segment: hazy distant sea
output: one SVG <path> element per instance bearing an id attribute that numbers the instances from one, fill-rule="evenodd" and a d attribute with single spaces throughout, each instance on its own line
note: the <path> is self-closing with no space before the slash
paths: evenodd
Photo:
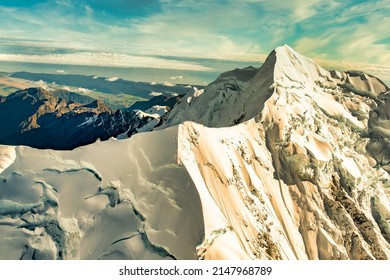
<path id="1" fill-rule="evenodd" d="M 165 69 L 143 68 L 126 68 L 112 67 L 90 66 L 66 65 L 47 64 L 35 63 L 13 62 L 0 61 L 0 72 L 18 72 L 23 71 L 35 73 L 62 74 L 61 73 L 88 75 L 95 75 L 101 77 L 118 77 L 126 80 L 148 82 L 159 82 L 157 83 L 170 82 L 180 84 L 205 85 L 215 80 L 220 73 L 239 67 L 240 68 L 245 67 L 250 65 L 250 63 L 234 62 L 228 63 L 214 64 L 213 71 L 197 71 L 179 70 Z M 260 65 L 253 65 L 257 67 Z"/>

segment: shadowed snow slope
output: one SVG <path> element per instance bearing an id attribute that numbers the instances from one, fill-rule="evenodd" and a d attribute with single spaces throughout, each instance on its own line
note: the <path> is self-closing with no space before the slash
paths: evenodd
<path id="1" fill-rule="evenodd" d="M 0 147 L 0 200 L 0 258 L 23 259 L 195 259 L 390 259 L 390 231 L 389 176 L 378 159 L 386 159 L 388 133 L 387 86 L 374 77 L 358 72 L 328 72 L 286 45 L 274 50 L 260 69 L 250 67 L 224 73 L 204 90 L 194 89 L 176 105 L 158 131 L 138 134 L 127 140 L 111 140 L 68 151 L 37 150 L 25 147 Z"/>

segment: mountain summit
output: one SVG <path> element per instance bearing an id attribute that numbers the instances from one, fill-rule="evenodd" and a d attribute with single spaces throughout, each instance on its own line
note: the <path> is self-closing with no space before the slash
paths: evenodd
<path id="1" fill-rule="evenodd" d="M 193 89 L 176 104 L 158 130 L 137 134 L 128 139 L 103 141 L 69 151 L 45 151 L 24 147 L 0 146 L 0 240 L 0 258 L 7 259 L 390 259 L 390 176 L 388 172 L 389 152 L 389 88 L 379 79 L 357 71 L 327 71 L 285 45 L 274 50 L 259 69 L 249 67 L 226 72 L 204 89 Z"/>
<path id="2" fill-rule="evenodd" d="M 357 71 L 328 71 L 324 69 L 310 59 L 298 53 L 286 44 L 273 50 L 265 61 L 261 68 L 257 69 L 252 67 L 230 71 L 222 74 L 204 90 L 190 92 L 184 97 L 182 102 L 172 110 L 166 121 L 160 128 L 167 127 L 189 121 L 193 121 L 211 127 L 228 127 L 254 118 L 266 126 L 273 125 L 279 128 L 281 138 L 288 123 L 297 118 L 302 122 L 306 121 L 309 115 L 312 122 L 317 121 L 319 115 L 326 115 L 331 120 L 345 124 L 352 129 L 359 132 L 359 136 L 369 140 L 367 144 L 367 150 L 377 163 L 390 173 L 390 141 L 388 129 L 389 90 L 388 86 L 376 77 Z"/>
<path id="3" fill-rule="evenodd" d="M 335 71 L 327 71 L 308 58 L 301 55 L 288 46 L 284 45 L 273 50 L 259 69 L 251 67 L 242 69 L 237 69 L 221 74 L 214 82 L 207 86 L 202 95 L 197 92 L 188 93 L 184 98 L 180 106 L 176 106 L 163 127 L 174 125 L 188 120 L 197 122 L 207 126 L 218 127 L 230 126 L 250 119 L 260 114 L 267 100 L 274 94 L 281 96 L 295 91 L 299 95 L 313 93 L 312 97 L 320 103 L 325 100 L 319 100 L 315 94 L 322 96 L 332 87 L 341 92 L 355 88 L 361 90 L 362 94 L 367 94 L 374 97 L 389 90 L 383 82 L 372 76 L 356 71 L 341 72 Z M 298 92 L 299 88 L 303 91 Z"/>

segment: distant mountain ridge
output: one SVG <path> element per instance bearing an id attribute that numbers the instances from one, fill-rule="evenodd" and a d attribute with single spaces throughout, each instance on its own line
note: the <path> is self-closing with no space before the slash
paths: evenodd
<path id="1" fill-rule="evenodd" d="M 127 111 L 113 110 L 101 101 L 82 97 L 69 92 L 61 91 L 50 92 L 40 88 L 30 88 L 25 90 L 21 90 L 0 99 L 0 119 L 3 120 L 0 124 L 0 144 L 15 145 L 26 145 L 37 148 L 46 149 L 71 149 L 92 143 L 98 139 L 103 140 L 125 133 L 127 137 L 136 132 L 137 127 L 141 127 L 147 123 L 151 118 L 150 116 L 144 117 L 140 116 L 137 112 Z M 84 104 L 76 103 L 72 100 L 75 96 L 78 101 L 86 102 L 91 101 L 90 103 Z"/>
<path id="2" fill-rule="evenodd" d="M 10 77 L 24 79 L 34 81 L 43 81 L 47 83 L 54 83 L 61 85 L 79 87 L 111 94 L 119 94 L 121 93 L 149 99 L 153 96 L 149 95 L 153 92 L 158 92 L 163 95 L 170 96 L 173 94 L 186 94 L 190 88 L 186 85 L 181 85 L 179 84 L 175 85 L 153 84 L 145 82 L 138 82 L 130 81 L 119 78 L 113 78 L 113 79 L 102 77 L 90 76 L 71 74 L 51 74 L 41 73 L 19 72 L 15 72 L 10 75 Z"/>

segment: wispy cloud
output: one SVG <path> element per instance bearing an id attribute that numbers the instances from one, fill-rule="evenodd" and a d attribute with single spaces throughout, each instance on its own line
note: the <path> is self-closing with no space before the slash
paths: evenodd
<path id="1" fill-rule="evenodd" d="M 390 63 L 390 34 L 387 26 L 390 26 L 390 19 L 388 15 L 390 12 L 390 7 L 387 1 L 370 1 L 344 7 L 333 19 L 329 18 L 329 23 L 323 31 L 315 34 L 314 30 L 303 37 L 296 39 L 293 45 L 297 50 L 306 53 L 306 55 L 316 56 L 328 59 L 356 62 L 363 62 L 367 63 L 389 65 Z"/>
<path id="2" fill-rule="evenodd" d="M 336 1 L 320 0 L 294 0 L 284 1 L 262 0 L 244 0 L 242 1 L 250 5 L 253 5 L 268 14 L 271 15 L 283 16 L 286 21 L 286 23 L 290 25 L 315 16 L 325 11 L 330 8 L 333 9 L 337 8 L 340 4 Z M 272 17 L 265 16 L 269 19 Z"/>
<path id="3" fill-rule="evenodd" d="M 110 53 L 100 53 L 94 52 L 87 53 L 60 54 L 34 55 L 12 54 L 0 54 L 0 61 L 9 61 L 22 62 L 37 63 L 56 64 L 61 65 L 65 64 L 76 65 L 101 66 L 126 67 L 158 68 L 165 69 L 192 70 L 193 71 L 209 71 L 213 69 L 197 64 L 189 62 L 185 62 L 176 60 L 172 60 L 153 57 L 128 55 L 124 54 Z"/>

